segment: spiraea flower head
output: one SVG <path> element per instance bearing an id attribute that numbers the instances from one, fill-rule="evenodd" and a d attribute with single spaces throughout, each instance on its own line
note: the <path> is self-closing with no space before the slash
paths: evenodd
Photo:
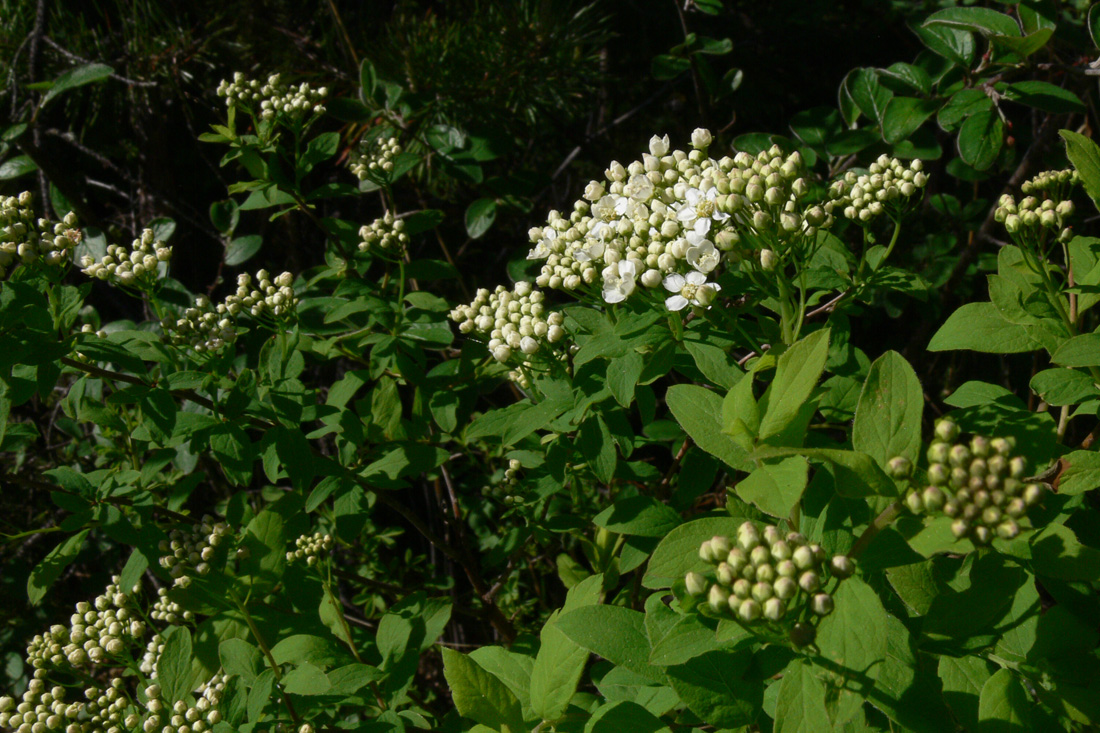
<path id="1" fill-rule="evenodd" d="M 546 344 L 554 344 L 564 338 L 563 317 L 560 312 L 547 310 L 544 305 L 544 294 L 527 282 L 518 282 L 512 291 L 500 285 L 493 291 L 479 288 L 473 303 L 453 309 L 450 314 L 462 333 L 476 333 L 487 339 L 489 351 L 497 361 L 507 362 L 515 353 L 527 358 L 541 351 Z"/>
<path id="2" fill-rule="evenodd" d="M 395 158 L 403 152 L 403 148 L 396 136 L 390 135 L 383 135 L 361 140 L 355 150 L 349 158 L 349 169 L 360 181 L 371 179 L 384 178 L 393 171 Z"/>
<path id="3" fill-rule="evenodd" d="M 409 237 L 405 230 L 404 220 L 395 218 L 391 212 L 387 212 L 384 216 L 360 228 L 359 233 L 360 240 L 359 249 L 365 252 L 373 250 L 400 253 L 404 251 L 409 242 Z"/>
<path id="4" fill-rule="evenodd" d="M 210 573 L 217 552 L 217 548 L 230 533 L 229 526 L 209 515 L 205 515 L 200 523 L 188 528 L 171 530 L 167 540 L 162 540 L 158 549 L 164 554 L 159 558 L 159 564 L 173 577 L 175 586 L 185 588 L 190 585 L 192 578 L 204 576 Z"/>
<path id="5" fill-rule="evenodd" d="M 169 261 L 172 256 L 172 248 L 156 240 L 153 229 L 145 229 L 139 238 L 135 239 L 128 249 L 119 245 L 109 245 L 104 256 L 98 260 L 86 254 L 81 260 L 82 271 L 85 275 L 136 289 L 147 290 L 154 286 L 159 276 L 159 263 Z"/>
<path id="6" fill-rule="evenodd" d="M 286 552 L 286 558 L 288 563 L 304 560 L 308 566 L 313 567 L 332 550 L 334 540 L 331 535 L 317 532 L 311 535 L 302 535 L 295 540 L 295 550 Z"/>
<path id="7" fill-rule="evenodd" d="M 287 84 L 278 73 L 269 76 L 266 82 L 248 78 L 241 72 L 236 72 L 232 81 L 222 81 L 216 91 L 218 95 L 225 97 L 227 106 L 233 106 L 245 109 L 259 115 L 262 119 L 269 120 L 281 116 L 295 120 L 312 117 L 325 113 L 323 102 L 328 93 L 327 87 L 313 88 L 307 83 L 295 85 Z"/>
<path id="8" fill-rule="evenodd" d="M 866 173 L 848 171 L 842 179 L 834 181 L 830 189 L 831 198 L 823 205 L 826 213 L 840 212 L 848 219 L 861 223 L 867 223 L 887 212 L 907 206 L 918 197 L 928 181 L 928 176 L 923 170 L 923 163 L 917 158 L 907 165 L 896 158 L 882 155 L 871 165 Z"/>
<path id="9" fill-rule="evenodd" d="M 73 250 L 83 239 L 82 231 L 78 229 L 75 214 L 70 212 L 58 223 L 45 218 L 36 218 L 33 209 L 33 197 L 29 191 L 13 197 L 0 196 L 0 280 L 4 279 L 18 267 L 39 264 L 49 266 L 63 264 L 71 260 Z"/>

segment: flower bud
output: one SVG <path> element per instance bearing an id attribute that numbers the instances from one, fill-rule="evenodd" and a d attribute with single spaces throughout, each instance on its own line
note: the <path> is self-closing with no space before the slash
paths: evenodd
<path id="1" fill-rule="evenodd" d="M 945 464 L 948 460 L 951 445 L 944 442 L 934 442 L 929 447 L 927 454 L 927 458 L 930 464 L 934 465 L 941 464 Z"/>
<path id="2" fill-rule="evenodd" d="M 733 603 L 732 598 L 743 600 L 748 598 L 751 596 L 752 588 L 752 583 L 746 579 L 742 578 L 735 581 L 732 587 L 731 605 Z"/>
<path id="3" fill-rule="evenodd" d="M 777 598 L 787 600 L 791 598 L 796 594 L 798 589 L 797 585 L 793 579 L 789 577 L 779 577 L 773 584 L 773 589 Z"/>
<path id="4" fill-rule="evenodd" d="M 718 565 L 716 573 L 717 582 L 724 586 L 730 586 L 735 579 L 735 575 L 731 567 L 728 563 L 723 562 Z"/>
<path id="5" fill-rule="evenodd" d="M 761 615 L 761 606 L 756 600 L 748 599 L 741 602 L 739 607 L 738 614 L 743 621 L 748 622 L 756 621 Z"/>
<path id="6" fill-rule="evenodd" d="M 925 509 L 928 511 L 938 511 L 944 507 L 946 497 L 941 489 L 935 486 L 930 486 L 925 488 L 921 495 Z"/>
<path id="7" fill-rule="evenodd" d="M 923 513 L 925 509 L 921 494 L 918 492 L 914 492 L 907 495 L 905 499 L 905 504 L 912 513 L 917 514 Z"/>
<path id="8" fill-rule="evenodd" d="M 952 442 L 959 436 L 959 429 L 956 423 L 952 421 L 944 419 L 937 422 L 934 430 L 937 440 L 948 443 Z"/>
<path id="9" fill-rule="evenodd" d="M 812 571 L 806 571 L 799 578 L 798 584 L 806 593 L 812 593 L 816 591 L 820 588 L 821 584 L 820 576 L 816 573 Z"/>
<path id="10" fill-rule="evenodd" d="M 691 142 L 693 147 L 698 150 L 704 150 L 712 144 L 713 138 L 709 130 L 702 128 L 696 128 L 691 135 Z"/>
<path id="11" fill-rule="evenodd" d="M 718 563 L 723 558 L 727 557 L 730 551 L 730 544 L 728 538 L 724 536 L 714 536 L 710 542 L 713 555 Z"/>
<path id="12" fill-rule="evenodd" d="M 812 644 L 816 636 L 816 631 L 813 626 L 803 622 L 799 622 L 794 625 L 789 633 L 790 640 L 795 647 L 804 647 Z"/>
<path id="13" fill-rule="evenodd" d="M 951 527 L 952 534 L 957 538 L 962 538 L 969 530 L 969 522 L 962 518 L 958 518 L 953 521 Z"/>
<path id="14" fill-rule="evenodd" d="M 848 556 L 842 555 L 835 555 L 830 562 L 830 568 L 833 575 L 841 580 L 851 576 L 855 570 L 854 562 Z"/>
<path id="15" fill-rule="evenodd" d="M 760 262 L 761 266 L 764 271 L 773 271 L 776 267 L 778 263 L 778 257 L 774 251 L 770 249 L 763 249 L 760 253 Z"/>
<path id="16" fill-rule="evenodd" d="M 746 521 L 739 526 L 737 542 L 739 546 L 747 552 L 749 552 L 754 548 L 760 544 L 761 538 L 758 530 L 752 522 Z"/>
<path id="17" fill-rule="evenodd" d="M 1036 503 L 1041 499 L 1044 491 L 1043 485 L 1038 483 L 1030 483 L 1024 488 L 1023 499 L 1028 506 L 1034 505 Z"/>
<path id="18" fill-rule="evenodd" d="M 715 613 L 720 613 L 728 607 L 729 594 L 727 590 L 716 584 L 711 586 L 708 598 L 708 604 Z"/>
<path id="19" fill-rule="evenodd" d="M 912 463 L 905 456 L 896 456 L 888 461 L 887 466 L 887 472 L 891 477 L 899 480 L 907 478 L 912 474 Z"/>
<path id="20" fill-rule="evenodd" d="M 701 574 L 696 572 L 689 572 L 685 578 L 685 583 L 687 591 L 690 595 L 697 597 L 702 596 L 707 590 L 705 577 Z"/>
<path id="21" fill-rule="evenodd" d="M 772 621 L 778 621 L 784 616 L 786 609 L 786 604 L 780 598 L 774 597 L 765 601 L 763 607 L 763 613 L 764 617 Z"/>
<path id="22" fill-rule="evenodd" d="M 823 616 L 827 615 L 833 611 L 834 607 L 834 603 L 832 597 L 824 593 L 820 593 L 813 596 L 811 600 L 811 609 L 815 614 Z"/>
<path id="23" fill-rule="evenodd" d="M 796 567 L 801 570 L 807 570 L 813 567 L 815 564 L 814 551 L 808 546 L 804 545 L 795 549 L 792 555 L 792 560 Z"/>

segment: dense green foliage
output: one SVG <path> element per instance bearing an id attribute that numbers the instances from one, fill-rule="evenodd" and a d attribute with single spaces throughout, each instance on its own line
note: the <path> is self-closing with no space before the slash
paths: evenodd
<path id="1" fill-rule="evenodd" d="M 1100 201 L 1100 148 L 1092 140 L 1100 10 L 1079 4 L 797 3 L 758 10 L 719 0 L 670 3 L 647 14 L 627 2 L 465 2 L 387 5 L 98 3 L 79 10 L 5 2 L 6 123 L 0 133 L 0 667 L 0 730 L 41 731 L 247 731 L 1086 730 L 1100 723 L 1100 463 L 1094 443 L 1100 414 L 1100 239 L 1089 236 Z M 836 68 L 808 56 L 805 41 L 833 23 L 858 55 Z"/>

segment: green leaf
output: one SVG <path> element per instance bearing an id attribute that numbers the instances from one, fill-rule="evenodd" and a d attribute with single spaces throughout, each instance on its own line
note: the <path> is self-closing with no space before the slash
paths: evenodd
<path id="1" fill-rule="evenodd" d="M 1092 451 L 1078 450 L 1070 453 L 1062 457 L 1062 470 L 1055 482 L 1055 488 L 1058 493 L 1064 495 L 1077 495 L 1100 487 L 1100 454 Z"/>
<path id="2" fill-rule="evenodd" d="M 608 363 L 606 384 L 618 403 L 624 407 L 630 407 L 634 401 L 635 388 L 644 368 L 644 361 L 641 355 L 634 351 L 630 351 L 623 355 L 610 359 Z"/>
<path id="3" fill-rule="evenodd" d="M 247 700 L 247 718 L 251 724 L 258 721 L 270 698 L 274 682 L 274 671 L 268 668 L 258 677 L 256 682 L 249 690 Z"/>
<path id="4" fill-rule="evenodd" d="M 739 651 L 719 650 L 708 652 L 692 659 L 684 664 L 668 668 L 667 675 L 669 683 L 689 709 L 707 723 L 719 728 L 735 728 L 753 723 L 762 704 L 764 691 L 762 681 L 750 673 L 753 655 L 749 649 Z"/>
<path id="5" fill-rule="evenodd" d="M 922 26 L 910 25 L 910 29 L 917 35 L 925 46 L 935 53 L 965 69 L 969 68 L 973 60 L 975 52 L 975 44 L 973 36 L 970 32 L 945 25 Z"/>
<path id="6" fill-rule="evenodd" d="M 163 700 L 169 704 L 190 699 L 192 686 L 192 642 L 190 629 L 177 625 L 165 641 L 164 647 L 156 663 L 157 681 L 161 686 Z"/>
<path id="7" fill-rule="evenodd" d="M 938 733 L 951 730 L 955 727 L 948 709 L 942 699 L 941 688 L 936 679 L 927 669 L 923 669 L 914 651 L 914 645 L 906 626 L 895 617 L 885 615 L 888 642 L 886 655 L 877 673 L 875 688 L 868 696 L 868 701 L 898 723 L 900 729 L 920 733 Z"/>
<path id="8" fill-rule="evenodd" d="M 147 558 L 140 549 L 136 548 L 132 550 L 125 566 L 119 576 L 118 586 L 126 592 L 129 592 L 138 585 L 142 576 L 147 569 L 149 565 Z"/>
<path id="9" fill-rule="evenodd" d="M 652 59 L 651 66 L 651 72 L 654 78 L 659 81 L 665 81 L 673 79 L 692 67 L 689 59 L 668 54 L 659 54 Z"/>
<path id="10" fill-rule="evenodd" d="M 1066 142 L 1066 154 L 1070 161 L 1078 172 L 1083 186 L 1095 205 L 1100 209 L 1100 149 L 1094 141 L 1078 133 L 1067 130 L 1060 130 L 1059 133 Z"/>
<path id="11" fill-rule="evenodd" d="M 957 658 L 942 655 L 939 659 L 938 674 L 943 684 L 943 698 L 965 730 L 978 730 L 979 697 L 986 682 L 991 676 L 988 663 L 980 657 L 972 656 Z"/>
<path id="12" fill-rule="evenodd" d="M 1100 333 L 1089 333 L 1079 335 L 1064 342 L 1054 353 L 1050 359 L 1054 363 L 1066 367 L 1081 367 L 1100 366 Z"/>
<path id="13" fill-rule="evenodd" d="M 42 98 L 41 106 L 45 106 L 48 102 L 67 91 L 91 83 L 101 81 L 109 77 L 114 71 L 112 67 L 99 63 L 90 63 L 65 71 L 56 78 L 50 88 Z"/>
<path id="14" fill-rule="evenodd" d="M 612 480 L 617 462 L 617 455 L 614 441 L 605 421 L 601 415 L 597 414 L 591 416 L 582 423 L 577 435 L 578 447 L 588 463 L 589 467 L 598 479 L 605 484 Z"/>
<path id="15" fill-rule="evenodd" d="M 557 627 L 556 622 L 561 612 L 556 610 L 540 631 L 540 647 L 531 673 L 530 690 L 531 705 L 535 714 L 546 720 L 555 721 L 563 716 L 575 692 L 589 655 L 588 650 L 571 640 Z M 598 602 L 603 575 L 593 575 L 569 589 L 563 612 L 586 606 L 593 605 Z"/>
<path id="16" fill-rule="evenodd" d="M 308 142 L 299 162 L 299 166 L 305 171 L 311 170 L 316 164 L 332 157 L 337 151 L 339 147 L 340 137 L 337 132 L 328 132 L 320 134 Z"/>
<path id="17" fill-rule="evenodd" d="M 741 468 L 744 464 L 746 451 L 722 431 L 722 397 L 708 389 L 693 385 L 674 385 L 666 392 L 666 402 L 677 421 L 698 447 L 720 459 L 733 468 Z"/>
<path id="18" fill-rule="evenodd" d="M 894 94 L 879 82 L 877 69 L 868 68 L 858 68 L 851 71 L 844 80 L 844 84 L 852 98 L 862 113 L 875 123 L 882 123 L 887 105 Z"/>
<path id="19" fill-rule="evenodd" d="M 27 583 L 27 591 L 28 601 L 33 605 L 38 605 L 61 573 L 78 555 L 90 530 L 84 529 L 69 537 L 52 549 L 46 556 L 30 573 Z"/>
<path id="20" fill-rule="evenodd" d="M 958 151 L 963 161 L 975 169 L 981 171 L 990 168 L 996 160 L 1004 141 L 1004 123 L 995 109 L 974 113 L 963 122 L 958 137 Z"/>
<path id="21" fill-rule="evenodd" d="M 225 265 L 235 266 L 242 264 L 250 259 L 258 252 L 262 245 L 263 239 L 261 235 L 245 235 L 247 236 L 238 237 L 230 241 L 226 248 L 225 259 Z"/>
<path id="22" fill-rule="evenodd" d="M 614 504 L 598 514 L 592 521 L 597 525 L 619 534 L 649 537 L 663 537 L 682 522 L 677 512 L 668 506 L 648 496 L 637 496 L 618 500 Z"/>
<path id="23" fill-rule="evenodd" d="M 292 694 L 310 696 L 327 694 L 331 688 L 331 683 L 323 670 L 312 664 L 306 662 L 299 665 L 285 675 L 282 680 L 282 686 L 285 691 Z"/>
<path id="24" fill-rule="evenodd" d="M 941 25 L 960 30 L 976 32 L 984 36 L 1021 36 L 1021 31 L 1017 22 L 1009 16 L 990 9 L 978 7 L 955 7 L 942 10 L 932 14 L 922 23 L 925 27 Z"/>
<path id="25" fill-rule="evenodd" d="M 643 706 L 628 700 L 620 700 L 600 707 L 589 719 L 584 729 L 584 733 L 621 733 L 626 730 L 635 733 L 669 733 L 671 729 L 666 726 L 661 720 Z"/>
<path id="26" fill-rule="evenodd" d="M 795 343 L 779 357 L 774 380 L 759 403 L 763 414 L 758 435 L 762 440 L 779 435 L 796 420 L 813 391 L 823 371 L 828 355 L 830 330 L 826 328 L 815 332 Z"/>
<path id="27" fill-rule="evenodd" d="M 1088 9 L 1087 20 L 1087 26 L 1090 37 L 1093 43 L 1094 47 L 1100 47 L 1100 5 L 1095 3 Z"/>
<path id="28" fill-rule="evenodd" d="M 1094 581 L 1100 577 L 1100 550 L 1080 543 L 1072 530 L 1063 525 L 1050 524 L 1031 538 L 1032 567 L 1037 575 L 1069 581 Z"/>
<path id="29" fill-rule="evenodd" d="M 915 464 L 921 447 L 921 420 L 923 409 L 923 392 L 917 376 L 904 357 L 893 351 L 889 351 L 872 363 L 862 389 L 856 411 L 852 432 L 852 442 L 855 449 L 871 456 L 884 468 L 893 457 L 903 456 Z"/>
<path id="30" fill-rule="evenodd" d="M 471 203 L 465 212 L 465 225 L 468 236 L 472 239 L 477 239 L 483 236 L 489 229 L 495 220 L 497 209 L 497 201 L 492 198 L 480 198 Z"/>
<path id="31" fill-rule="evenodd" d="M 254 683 L 262 666 L 262 656 L 259 649 L 244 639 L 232 638 L 223 641 L 219 644 L 218 651 L 219 660 L 227 675 L 239 675 L 245 683 L 250 685 Z"/>
<path id="32" fill-rule="evenodd" d="M 933 336 L 927 347 L 929 351 L 970 350 L 986 353 L 1020 353 L 1037 350 L 1040 346 L 1023 326 L 1006 321 L 990 302 L 967 303 L 955 311 Z"/>
<path id="33" fill-rule="evenodd" d="M 670 531 L 655 549 L 650 558 L 642 584 L 645 588 L 656 589 L 669 588 L 677 581 L 683 579 L 687 572 L 696 569 L 701 563 L 698 554 L 701 543 L 717 535 L 736 536 L 737 529 L 743 522 L 744 518 L 728 517 L 703 517 L 683 524 Z"/>
<path id="34" fill-rule="evenodd" d="M 932 89 L 932 81 L 927 71 L 922 67 L 902 62 L 896 62 L 889 67 L 878 70 L 880 75 L 889 77 L 900 81 L 915 90 L 923 94 L 929 94 Z"/>
<path id="35" fill-rule="evenodd" d="M 38 166 L 27 155 L 21 155 L 9 159 L 0 164 L 0 180 L 10 180 L 28 174 L 37 170 Z"/>
<path id="36" fill-rule="evenodd" d="M 563 614 L 556 623 L 557 627 L 574 642 L 592 652 L 653 682 L 661 682 L 663 677 L 659 669 L 651 666 L 648 661 L 651 649 L 644 625 L 644 617 L 642 613 L 618 606 L 599 605 L 579 608 Z"/>
<path id="37" fill-rule="evenodd" d="M 1058 406 L 1078 404 L 1088 399 L 1100 396 L 1092 378 L 1085 372 L 1067 368 L 1051 368 L 1035 374 L 1030 383 L 1030 388 L 1039 395 L 1050 405 Z"/>
<path id="38" fill-rule="evenodd" d="M 870 496 L 896 496 L 899 488 L 883 471 L 876 461 L 870 456 L 862 452 L 834 449 L 771 447 L 764 447 L 752 454 L 752 458 L 761 460 L 792 455 L 801 455 L 812 460 L 822 461 L 831 464 L 836 474 L 838 494 L 852 498 L 860 498 Z"/>
<path id="39" fill-rule="evenodd" d="M 479 665 L 469 657 L 444 646 L 442 650 L 444 673 L 455 707 L 461 715 L 496 730 L 508 729 L 512 733 L 519 733 L 524 729 L 521 709 L 519 701 L 506 685 Z"/>
<path id="40" fill-rule="evenodd" d="M 820 622 L 816 642 L 824 657 L 848 671 L 848 675 L 876 677 L 887 649 L 887 626 L 886 613 L 875 591 L 857 576 L 843 581 L 834 595 L 835 610 Z"/>
<path id="41" fill-rule="evenodd" d="M 320 667 L 328 667 L 343 661 L 347 655 L 345 651 L 340 649 L 334 639 L 305 634 L 295 634 L 282 639 L 271 648 L 272 657 L 278 665 L 289 663 L 297 664 L 308 662 Z"/>
<path id="42" fill-rule="evenodd" d="M 978 715 L 979 721 L 979 729 L 984 733 L 1022 733 L 1033 730 L 1031 722 L 1031 711 L 1032 703 L 1027 692 L 1009 669 L 1000 669 L 987 680 L 981 690 Z"/>
<path id="43" fill-rule="evenodd" d="M 823 684 L 814 672 L 810 664 L 801 659 L 796 659 L 787 666 L 779 683 L 775 712 L 775 720 L 774 733 L 816 733 L 822 730 L 828 720 L 828 715 L 825 704 L 825 689 Z"/>
<path id="44" fill-rule="evenodd" d="M 1007 85 L 1004 95 L 1006 98 L 1041 110 L 1057 114 L 1066 113 L 1081 112 L 1085 111 L 1085 105 L 1078 96 L 1071 91 L 1054 85 L 1050 83 L 1036 80 L 1030 80 Z"/>
<path id="45" fill-rule="evenodd" d="M 237 203 L 231 199 L 224 201 L 215 202 L 210 205 L 209 214 L 211 222 L 218 231 L 223 234 L 228 235 L 234 231 L 239 221 L 239 209 Z"/>
<path id="46" fill-rule="evenodd" d="M 806 486 L 809 466 L 805 458 L 799 454 L 776 461 L 764 462 L 745 478 L 738 482 L 735 488 L 737 495 L 744 500 L 755 505 L 762 511 L 774 517 L 785 518 L 789 516 L 792 509 L 799 501 Z"/>
<path id="47" fill-rule="evenodd" d="M 729 351 L 709 343 L 687 340 L 684 344 L 687 350 L 691 355 L 700 372 L 715 385 L 727 389 L 733 387 L 743 374 Z"/>
<path id="48" fill-rule="evenodd" d="M 892 145 L 906 139 L 913 133 L 930 117 L 936 112 L 941 103 L 936 100 L 894 96 L 886 106 L 882 122 L 882 135 L 884 140 Z"/>
<path id="49" fill-rule="evenodd" d="M 946 130 L 952 129 L 965 119 L 974 114 L 992 109 L 992 99 L 981 89 L 966 88 L 960 90 L 951 96 L 947 103 L 940 109 L 937 115 L 937 121 L 942 128 Z"/>
<path id="50" fill-rule="evenodd" d="M 696 657 L 716 649 L 718 641 L 714 628 L 702 622 L 697 613 L 678 617 L 674 625 L 661 635 L 650 635 L 652 649 L 649 660 L 652 665 L 661 666 L 681 665 Z"/>

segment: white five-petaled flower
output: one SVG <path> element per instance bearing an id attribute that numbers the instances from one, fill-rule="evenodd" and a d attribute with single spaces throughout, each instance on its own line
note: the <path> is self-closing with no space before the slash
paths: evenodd
<path id="1" fill-rule="evenodd" d="M 530 260 L 537 259 L 546 259 L 552 253 L 556 241 L 558 237 L 558 232 L 552 227 L 548 226 L 543 229 L 543 235 L 528 254 L 526 259 Z"/>
<path id="2" fill-rule="evenodd" d="M 587 262 L 602 257 L 606 248 L 605 244 L 602 240 L 589 237 L 585 241 L 585 246 L 577 248 L 572 255 L 577 262 Z M 608 225 L 604 224 L 605 228 Z"/>
<path id="3" fill-rule="evenodd" d="M 654 186 L 647 176 L 639 174 L 631 177 L 624 188 L 624 194 L 633 200 L 644 203 L 650 200 L 654 193 Z"/>
<path id="4" fill-rule="evenodd" d="M 699 244 L 689 247 L 686 253 L 686 258 L 689 264 L 700 272 L 706 274 L 711 272 L 716 268 L 719 263 L 721 255 L 711 241 L 704 239 Z"/>
<path id="5" fill-rule="evenodd" d="M 719 211 L 715 202 L 718 195 L 717 187 L 711 187 L 705 192 L 697 188 L 690 188 L 685 193 L 685 202 L 677 212 L 677 218 L 687 231 L 685 235 L 691 245 L 699 245 L 711 230 L 712 221 L 724 221 L 729 218 L 729 214 Z"/>
<path id="6" fill-rule="evenodd" d="M 720 287 L 717 283 L 706 283 L 706 274 L 693 270 L 685 276 L 678 273 L 673 273 L 667 276 L 662 283 L 667 291 L 674 293 L 665 300 L 666 307 L 671 311 L 679 311 L 688 305 L 707 306 L 712 302 Z"/>
<path id="7" fill-rule="evenodd" d="M 603 297 L 606 303 L 620 303 L 634 291 L 637 272 L 635 263 L 631 260 L 622 260 L 605 268 L 602 273 L 603 281 Z"/>

